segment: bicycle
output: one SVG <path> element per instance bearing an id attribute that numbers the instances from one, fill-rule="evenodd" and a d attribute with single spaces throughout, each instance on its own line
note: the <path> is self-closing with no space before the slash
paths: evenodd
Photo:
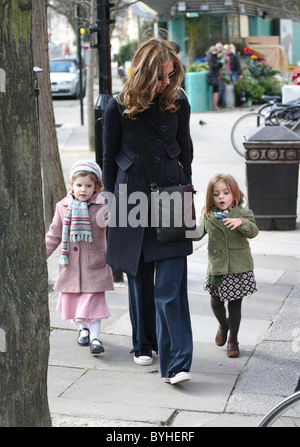
<path id="1" fill-rule="evenodd" d="M 245 136 L 258 127 L 262 125 L 270 125 L 274 126 L 278 125 L 285 126 L 294 132 L 300 125 L 300 100 L 298 100 L 285 104 L 277 102 L 282 98 L 279 96 L 268 96 L 264 95 L 263 98 L 267 102 L 260 106 L 257 112 L 249 112 L 238 119 L 233 126 L 231 132 L 231 141 L 234 149 L 239 155 L 244 156 L 244 147 L 243 143 Z"/>
<path id="2" fill-rule="evenodd" d="M 300 423 L 300 391 L 298 391 L 279 402 L 275 407 L 271 409 L 261 421 L 257 427 L 272 427 L 276 421 L 276 427 L 282 426 L 284 427 L 288 426 L 292 426 L 297 427 Z"/>

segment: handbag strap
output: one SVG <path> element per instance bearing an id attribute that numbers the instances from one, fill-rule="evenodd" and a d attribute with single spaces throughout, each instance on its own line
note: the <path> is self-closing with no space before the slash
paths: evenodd
<path id="1" fill-rule="evenodd" d="M 152 158 L 151 157 L 147 139 L 143 137 L 142 131 L 143 123 L 143 118 L 139 117 L 136 121 L 137 121 L 137 126 L 136 126 L 139 137 L 140 143 L 139 151 L 142 157 L 142 161 L 150 184 L 150 188 L 153 190 L 158 188 L 158 186 L 156 178 L 156 174 Z M 184 172 L 182 164 L 178 160 L 180 179 L 180 184 L 188 184 L 187 178 Z"/>

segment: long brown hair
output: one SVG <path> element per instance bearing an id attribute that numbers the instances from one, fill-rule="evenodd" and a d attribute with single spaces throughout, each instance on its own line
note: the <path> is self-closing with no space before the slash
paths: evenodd
<path id="1" fill-rule="evenodd" d="M 182 64 L 176 54 L 172 43 L 160 38 L 150 38 L 141 44 L 137 50 L 133 58 L 131 67 L 130 76 L 118 98 L 118 102 L 125 107 L 123 115 L 132 118 L 137 114 L 142 112 L 149 108 L 151 103 L 157 94 L 158 68 L 160 65 L 164 76 L 164 67 L 171 61 L 173 61 L 175 73 L 170 79 L 170 83 L 163 93 L 159 94 L 159 108 L 164 111 L 168 110 L 173 113 L 179 108 L 176 105 L 179 89 L 183 79 L 184 72 Z"/>
<path id="2" fill-rule="evenodd" d="M 206 196 L 206 200 L 204 210 L 204 215 L 208 215 L 210 211 L 211 211 L 215 208 L 213 195 L 213 191 L 215 186 L 217 182 L 222 181 L 224 182 L 232 194 L 233 198 L 233 202 L 232 206 L 237 207 L 242 204 L 245 198 L 244 193 L 240 189 L 237 182 L 231 175 L 227 174 L 217 174 L 211 178 L 208 184 Z"/>

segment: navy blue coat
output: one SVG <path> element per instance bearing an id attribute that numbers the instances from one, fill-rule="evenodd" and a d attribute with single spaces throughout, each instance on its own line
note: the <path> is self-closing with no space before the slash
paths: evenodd
<path id="1" fill-rule="evenodd" d="M 178 101 L 180 107 L 176 113 L 164 112 L 159 109 L 157 99 L 151 104 L 150 108 L 140 114 L 133 120 L 122 116 L 123 107 L 119 104 L 115 98 L 111 99 L 107 106 L 104 117 L 104 144 L 103 167 L 103 181 L 105 190 L 115 194 L 117 215 L 114 226 L 114 216 L 111 221 L 112 225 L 108 228 L 107 262 L 112 268 L 120 270 L 132 276 L 136 275 L 142 251 L 146 262 L 185 256 L 192 253 L 192 241 L 166 243 L 159 243 L 156 238 L 156 229 L 143 225 L 135 227 L 126 224 L 126 218 L 132 209 L 136 207 L 137 203 L 127 205 L 127 209 L 122 217 L 118 214 L 120 201 L 124 204 L 129 196 L 135 192 L 143 192 L 150 199 L 150 185 L 144 169 L 143 163 L 139 148 L 143 144 L 150 150 L 157 177 L 158 186 L 179 185 L 179 171 L 178 160 L 182 163 L 187 179 L 191 178 L 191 162 L 189 128 L 190 108 L 187 98 L 184 93 L 180 90 Z"/>

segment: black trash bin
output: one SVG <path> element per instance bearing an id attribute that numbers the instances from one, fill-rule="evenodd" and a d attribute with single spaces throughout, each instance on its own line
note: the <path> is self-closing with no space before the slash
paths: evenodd
<path id="1" fill-rule="evenodd" d="M 248 194 L 249 207 L 254 213 L 259 230 L 292 230 L 296 229 L 297 207 L 298 174 L 300 159 L 300 138 L 296 133 L 282 126 L 261 126 L 245 136 L 244 144 L 245 148 L 246 170 Z"/>

